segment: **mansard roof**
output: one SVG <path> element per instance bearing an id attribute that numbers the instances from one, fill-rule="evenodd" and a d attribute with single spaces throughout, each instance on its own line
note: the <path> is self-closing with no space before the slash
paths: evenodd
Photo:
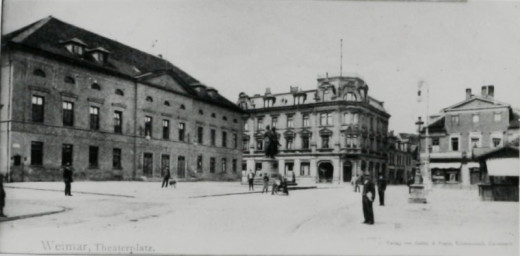
<path id="1" fill-rule="evenodd" d="M 147 53 L 94 33 L 64 22 L 53 17 L 49 16 L 10 33 L 6 35 L 2 36 L 2 50 L 11 47 L 48 55 L 75 63 L 87 67 L 99 69 L 112 74 L 126 76 L 143 82 L 143 77 L 148 77 L 152 75 L 163 75 L 166 73 L 174 78 L 174 80 L 182 86 L 190 96 L 204 101 L 237 111 L 241 111 L 237 106 L 222 96 L 217 94 L 212 97 L 208 97 L 205 93 L 198 93 L 191 89 L 190 85 L 199 83 L 199 81 L 165 59 Z M 62 43 L 69 41 L 82 44 L 88 49 L 95 49 L 105 51 L 110 53 L 109 58 L 103 63 L 96 62 L 87 56 L 76 55 L 67 50 Z"/>

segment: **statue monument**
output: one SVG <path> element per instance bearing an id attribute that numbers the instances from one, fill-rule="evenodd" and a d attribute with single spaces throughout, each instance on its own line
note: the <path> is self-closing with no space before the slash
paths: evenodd
<path id="1" fill-rule="evenodd" d="M 264 134 L 264 148 L 266 157 L 260 160 L 262 164 L 261 170 L 255 170 L 255 184 L 260 184 L 263 182 L 263 178 L 266 174 L 269 178 L 269 183 L 273 183 L 280 174 L 278 164 L 278 160 L 276 160 L 276 156 L 279 152 L 278 148 L 280 145 L 276 131 L 275 127 L 270 128 L 269 126 L 266 126 L 266 131 Z"/>

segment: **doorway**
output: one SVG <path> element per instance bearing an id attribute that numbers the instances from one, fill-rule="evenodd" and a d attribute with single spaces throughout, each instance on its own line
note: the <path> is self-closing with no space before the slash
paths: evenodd
<path id="1" fill-rule="evenodd" d="M 143 175 L 149 177 L 151 177 L 153 173 L 153 154 L 151 153 L 144 153 L 143 158 Z"/>
<path id="2" fill-rule="evenodd" d="M 180 178 L 185 178 L 185 157 L 183 156 L 179 156 L 178 159 L 177 177 Z"/>
<path id="3" fill-rule="evenodd" d="M 343 167 L 343 182 L 350 182 L 352 178 L 352 163 L 349 161 L 345 161 Z"/>
<path id="4" fill-rule="evenodd" d="M 331 163 L 329 162 L 323 162 L 319 164 L 318 169 L 318 181 L 321 183 L 331 183 L 333 178 L 333 167 Z"/>

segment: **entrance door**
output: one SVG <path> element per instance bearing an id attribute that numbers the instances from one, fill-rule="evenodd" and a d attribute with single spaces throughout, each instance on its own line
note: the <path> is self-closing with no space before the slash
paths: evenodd
<path id="1" fill-rule="evenodd" d="M 325 163 L 321 163 L 318 168 L 318 176 L 320 184 L 322 182 L 324 182 L 331 183 L 333 178 L 333 167 L 331 163 L 329 162 L 323 162 Z"/>
<path id="2" fill-rule="evenodd" d="M 143 175 L 149 177 L 151 177 L 153 173 L 153 154 L 151 153 L 144 153 L 143 158 Z"/>
<path id="3" fill-rule="evenodd" d="M 180 178 L 185 178 L 185 160 L 184 156 L 179 156 L 178 159 L 177 177 Z"/>
<path id="4" fill-rule="evenodd" d="M 343 168 L 343 182 L 350 182 L 352 178 L 352 163 L 349 161 L 348 161 L 344 163 Z"/>
<path id="5" fill-rule="evenodd" d="M 169 169 L 170 155 L 162 155 L 161 158 L 161 176 L 164 176 L 167 169 L 168 171 Z"/>

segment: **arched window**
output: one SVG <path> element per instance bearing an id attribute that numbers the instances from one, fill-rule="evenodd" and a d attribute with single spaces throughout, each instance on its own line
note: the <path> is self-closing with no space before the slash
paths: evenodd
<path id="1" fill-rule="evenodd" d="M 215 118 L 216 116 L 215 112 L 214 114 L 213 112 L 211 115 L 212 118 Z"/>
<path id="2" fill-rule="evenodd" d="M 75 82 L 74 78 L 70 77 L 71 76 L 67 76 L 64 78 L 64 82 L 70 84 L 75 84 Z"/>
<path id="3" fill-rule="evenodd" d="M 115 92 L 116 95 L 124 96 L 124 92 L 120 89 L 116 89 Z"/>
<path id="4" fill-rule="evenodd" d="M 223 116 L 223 120 L 227 121 L 227 117 L 225 116 Z"/>
<path id="5" fill-rule="evenodd" d="M 95 83 L 94 82 L 91 86 L 91 89 L 97 90 L 101 90 L 101 86 L 99 84 Z"/>
<path id="6" fill-rule="evenodd" d="M 46 77 L 46 73 L 42 70 L 40 69 L 36 69 L 33 71 L 33 75 L 41 77 L 45 77 L 44 78 Z"/>
<path id="7" fill-rule="evenodd" d="M 203 115 L 203 111 L 201 110 L 199 110 L 199 114 L 202 115 Z"/>
<path id="8" fill-rule="evenodd" d="M 184 105 L 182 103 L 180 106 L 180 109 L 185 110 L 186 109 Z"/>
<path id="9" fill-rule="evenodd" d="M 344 96 L 344 99 L 347 101 L 356 101 L 357 99 L 355 94 L 350 92 L 348 93 Z"/>
<path id="10" fill-rule="evenodd" d="M 166 106 L 170 106 L 170 102 L 168 101 L 164 101 L 164 105 Z"/>
<path id="11" fill-rule="evenodd" d="M 153 98 L 151 96 L 147 96 L 146 99 L 147 102 L 153 102 Z"/>

